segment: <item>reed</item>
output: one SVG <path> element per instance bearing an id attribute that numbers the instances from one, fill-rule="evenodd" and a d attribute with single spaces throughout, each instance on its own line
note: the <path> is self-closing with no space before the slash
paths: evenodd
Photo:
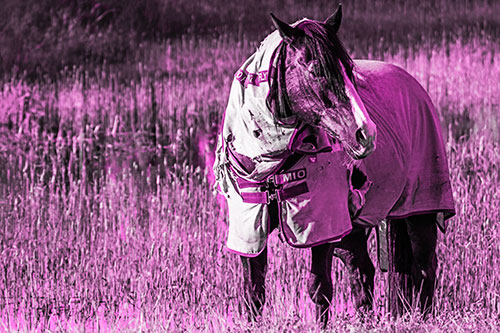
<path id="1" fill-rule="evenodd" d="M 81 66 L 63 69 L 58 80 L 32 84 L 14 78 L 4 83 L 0 91 L 0 292 L 0 330 L 41 331 L 229 331 L 315 331 L 314 309 L 305 289 L 309 251 L 292 249 L 271 235 L 268 298 L 263 321 L 257 325 L 246 323 L 240 298 L 242 280 L 239 258 L 224 251 L 227 222 L 223 202 L 212 194 L 207 178 L 215 132 L 224 110 L 233 73 L 258 44 L 245 39 L 239 41 L 223 36 L 215 39 L 187 37 L 152 47 L 141 63 L 136 64 L 130 77 L 122 69 L 104 64 L 88 68 Z M 382 42 L 369 48 L 353 48 L 354 56 L 384 59 L 401 65 L 417 78 L 429 92 L 438 109 L 446 140 L 453 192 L 457 206 L 457 216 L 451 221 L 448 232 L 440 235 L 438 250 L 439 266 L 435 315 L 425 323 L 415 312 L 399 320 L 389 319 L 384 308 L 385 275 L 377 271 L 376 310 L 372 320 L 362 322 L 355 318 L 342 265 L 334 259 L 334 292 L 333 317 L 328 327 L 333 331 L 369 330 L 386 331 L 497 331 L 500 307 L 499 186 L 499 167 L 500 163 L 498 105 L 500 70 L 499 48 L 485 35 L 471 40 L 442 41 L 414 51 L 402 46 L 387 50 Z"/>

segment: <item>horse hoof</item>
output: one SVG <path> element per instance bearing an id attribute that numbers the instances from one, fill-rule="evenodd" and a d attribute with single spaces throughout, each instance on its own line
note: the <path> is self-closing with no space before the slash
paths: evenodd
<path id="1" fill-rule="evenodd" d="M 316 305 L 316 320 L 319 325 L 323 330 L 326 329 L 328 323 L 329 317 L 329 306 L 325 307 L 324 305 Z"/>
<path id="2" fill-rule="evenodd" d="M 249 305 L 246 301 L 245 303 L 245 307 L 247 314 L 247 318 L 248 322 L 257 322 L 261 319 L 263 309 L 263 305 L 260 301 L 256 300 L 258 301 L 252 301 Z"/>
<path id="3" fill-rule="evenodd" d="M 368 306 L 364 305 L 366 306 L 361 306 L 361 307 L 357 309 L 355 315 L 357 320 L 362 323 L 366 323 L 372 320 L 374 315 L 373 311 L 370 306 Z"/>

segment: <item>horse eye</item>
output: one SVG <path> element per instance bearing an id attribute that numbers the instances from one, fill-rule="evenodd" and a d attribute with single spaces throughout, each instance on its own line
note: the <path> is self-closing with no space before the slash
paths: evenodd
<path id="1" fill-rule="evenodd" d="M 308 70 L 313 76 L 317 77 L 321 76 L 321 71 L 320 66 L 317 60 L 315 60 L 308 64 Z"/>
<path id="2" fill-rule="evenodd" d="M 313 61 L 313 56 L 310 50 L 306 47 L 304 47 L 300 52 L 298 58 L 298 63 L 302 65 L 303 67 L 308 68 L 309 63 L 312 61 Z"/>
<path id="3" fill-rule="evenodd" d="M 305 49 L 303 56 L 304 61 L 307 65 L 312 59 L 312 57 L 310 51 L 307 49 Z"/>

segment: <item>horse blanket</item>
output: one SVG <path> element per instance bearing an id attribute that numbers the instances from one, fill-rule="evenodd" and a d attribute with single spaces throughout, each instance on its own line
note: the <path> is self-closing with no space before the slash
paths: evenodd
<path id="1" fill-rule="evenodd" d="M 348 206 L 349 187 L 348 182 L 350 171 L 343 162 L 347 158 L 339 143 L 334 142 L 325 133 L 302 124 L 288 126 L 277 124 L 266 102 L 270 87 L 276 50 L 281 46 L 282 39 L 277 31 L 266 38 L 258 49 L 242 66 L 235 74 L 219 140 L 214 167 L 216 179 L 219 175 L 219 185 L 228 202 L 229 224 L 227 247 L 230 251 L 247 256 L 256 256 L 265 248 L 270 225 L 268 206 L 269 200 L 268 193 L 263 188 L 271 178 L 275 186 L 278 182 L 281 187 L 276 193 L 278 202 L 280 230 L 284 239 L 291 245 L 297 247 L 308 247 L 326 242 L 339 240 L 352 229 Z M 305 155 L 290 168 L 283 170 L 283 165 L 294 151 Z M 312 135 L 315 140 L 304 140 Z M 330 219 L 335 215 L 335 223 Z"/>
<path id="2" fill-rule="evenodd" d="M 452 216 L 455 212 L 446 154 L 443 142 L 438 115 L 428 95 L 421 85 L 410 74 L 396 66 L 378 61 L 358 60 L 355 63 L 357 90 L 372 120 L 377 127 L 376 149 L 371 155 L 361 161 L 360 167 L 373 183 L 366 195 L 366 201 L 358 219 L 358 223 L 373 226 L 377 225 L 384 218 L 400 219 L 413 215 L 436 212 L 443 213 L 443 221 Z"/>
<path id="3" fill-rule="evenodd" d="M 263 41 L 260 47 L 235 74 L 219 140 L 214 167 L 215 174 L 229 207 L 229 227 L 227 245 L 229 250 L 245 256 L 256 256 L 264 249 L 269 231 L 268 201 L 257 199 L 263 197 L 261 185 L 279 171 L 295 176 L 281 176 L 294 179 L 283 187 L 293 188 L 298 194 L 279 201 L 280 228 L 288 244 L 298 247 L 307 247 L 339 240 L 352 229 L 347 203 L 351 186 L 349 179 L 350 172 L 342 162 L 346 154 L 322 132 L 316 133 L 316 146 L 306 149 L 312 156 L 306 156 L 290 170 L 281 170 L 283 164 L 293 151 L 298 151 L 306 143 L 301 141 L 298 134 L 303 132 L 302 125 L 291 127 L 278 125 L 267 105 L 266 100 L 271 82 L 275 55 L 282 42 L 279 33 L 275 32 Z M 437 114 L 428 95 L 416 80 L 401 68 L 380 61 L 355 61 L 356 88 L 372 120 L 377 126 L 377 147 L 372 154 L 360 162 L 359 167 L 372 184 L 365 196 L 366 202 L 355 222 L 368 226 L 376 226 L 384 218 L 404 218 L 408 216 L 433 212 L 442 213 L 443 221 L 455 214 L 446 156 Z M 308 177 L 295 177 L 302 171 Z"/>

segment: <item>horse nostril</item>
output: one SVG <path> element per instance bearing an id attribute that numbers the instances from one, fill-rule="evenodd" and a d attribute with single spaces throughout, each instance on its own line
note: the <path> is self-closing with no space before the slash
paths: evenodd
<path id="1" fill-rule="evenodd" d="M 367 139 L 365 131 L 363 128 L 361 128 L 356 131 L 356 139 L 358 143 L 362 144 L 367 141 Z"/>

